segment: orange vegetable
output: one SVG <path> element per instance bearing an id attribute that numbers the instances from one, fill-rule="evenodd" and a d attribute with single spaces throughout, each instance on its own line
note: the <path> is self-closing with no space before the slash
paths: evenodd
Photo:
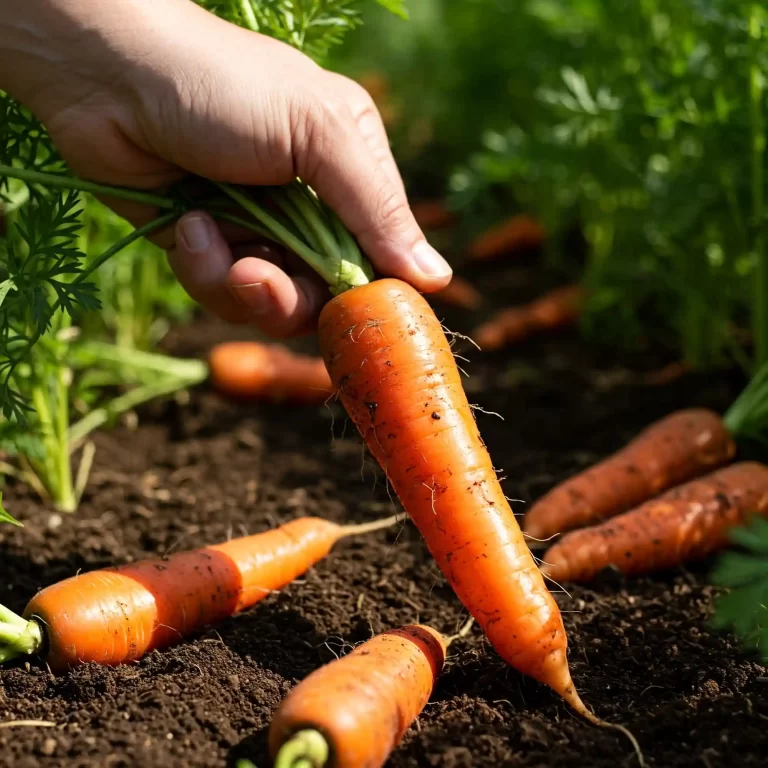
<path id="1" fill-rule="evenodd" d="M 231 397 L 262 399 L 273 401 L 288 401 L 304 403 L 322 403 L 332 395 L 330 379 L 322 359 L 299 354 L 281 345 L 243 341 L 222 343 L 213 348 L 209 356 L 212 385 L 220 392 Z"/>
<path id="2" fill-rule="evenodd" d="M 560 330 L 575 326 L 580 319 L 583 296 L 581 286 L 574 285 L 556 289 L 525 305 L 502 310 L 473 331 L 472 337 L 481 349 L 488 351 L 498 350 L 507 345 L 524 341 L 539 333 Z"/>
<path id="3" fill-rule="evenodd" d="M 424 229 L 435 231 L 448 228 L 454 224 L 456 219 L 455 213 L 447 208 L 444 202 L 437 200 L 427 200 L 413 203 L 411 208 L 418 225 Z"/>
<path id="4" fill-rule="evenodd" d="M 530 215 L 520 214 L 512 217 L 487 231 L 472 242 L 469 249 L 470 257 L 475 260 L 490 260 L 505 255 L 514 251 L 541 247 L 546 239 L 546 233 L 539 221 Z"/>
<path id="5" fill-rule="evenodd" d="M 448 285 L 444 288 L 432 294 L 431 297 L 438 301 L 458 308 L 472 311 L 477 309 L 481 305 L 483 300 L 482 296 L 473 285 L 463 278 L 454 275 Z"/>
<path id="6" fill-rule="evenodd" d="M 429 626 L 411 625 L 385 632 L 358 646 L 349 654 L 318 669 L 297 685 L 282 702 L 272 721 L 269 734 L 270 750 L 275 761 L 275 768 L 291 768 L 304 765 L 319 768 L 329 765 L 338 768 L 380 768 L 429 700 L 436 680 L 443 670 L 447 649 L 454 639 L 463 635 L 471 626 L 471 621 L 455 636 L 447 639 Z"/>
<path id="7" fill-rule="evenodd" d="M 768 467 L 753 461 L 736 464 L 671 490 L 661 496 L 598 526 L 570 533 L 548 550 L 544 558 L 543 572 L 556 581 L 588 581 L 611 564 L 629 576 L 644 574 L 700 559 L 725 547 L 728 543 L 728 533 L 731 528 L 746 523 L 753 514 L 768 516 Z"/>
<path id="8" fill-rule="evenodd" d="M 41 654 L 55 674 L 88 661 L 110 666 L 138 659 L 153 649 L 162 649 L 203 628 L 254 605 L 274 591 L 285 586 L 329 554 L 332 547 L 342 538 L 371 532 L 394 524 L 400 517 L 396 516 L 364 525 L 343 526 L 315 517 L 299 518 L 270 531 L 187 552 L 78 575 L 43 589 L 28 603 L 22 618 L 0 605 L 0 663 L 18 655 Z"/>
<path id="9" fill-rule="evenodd" d="M 622 449 L 604 460 L 557 486 L 534 504 L 524 517 L 523 530 L 533 539 L 546 539 L 575 528 L 594 524 L 621 513 L 670 488 L 728 463 L 735 454 L 736 446 L 722 418 L 714 412 L 703 409 L 691 409 L 674 413 L 648 427 Z"/>
<path id="10" fill-rule="evenodd" d="M 424 298 L 410 286 L 395 279 L 382 279 L 341 293 L 322 309 L 319 326 L 322 351 L 332 380 L 345 407 L 426 542 L 428 548 L 459 598 L 479 624 L 501 657 L 522 672 L 551 687 L 585 718 L 604 726 L 582 703 L 572 680 L 566 656 L 567 641 L 560 612 L 545 584 L 502 490 L 488 453 L 482 442 L 449 344 L 436 316 Z"/>

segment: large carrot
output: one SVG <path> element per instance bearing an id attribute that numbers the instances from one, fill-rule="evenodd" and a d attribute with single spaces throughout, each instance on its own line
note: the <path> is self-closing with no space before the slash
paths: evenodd
<path id="1" fill-rule="evenodd" d="M 499 654 L 517 669 L 551 687 L 585 718 L 603 725 L 584 705 L 572 681 L 566 656 L 567 642 L 561 614 L 535 563 L 501 487 L 471 411 L 449 343 L 433 311 L 419 293 L 401 281 L 386 278 L 342 293 L 323 308 L 319 326 L 322 351 L 338 395 L 427 543 L 428 548 L 466 608 L 474 616 Z"/>
<path id="2" fill-rule="evenodd" d="M 347 411 L 386 474 L 450 584 L 501 656 L 509 663 L 554 689 L 581 715 L 596 725 L 626 730 L 599 720 L 583 703 L 573 683 L 567 661 L 567 641 L 560 611 L 546 586 L 505 497 L 474 420 L 448 340 L 427 301 L 412 286 L 395 279 L 373 280 L 373 270 L 354 240 L 335 216 L 307 191 L 296 194 L 284 213 L 298 224 L 290 231 L 241 189 L 220 184 L 222 189 L 305 261 L 327 282 L 335 297 L 322 309 L 319 325 L 322 352 L 334 386 Z"/>
<path id="3" fill-rule="evenodd" d="M 580 286 L 572 285 L 556 289 L 527 304 L 502 310 L 480 325 L 472 333 L 472 337 L 479 347 L 486 351 L 494 351 L 511 344 L 522 342 L 540 333 L 561 330 L 574 326 L 579 321 L 583 299 L 583 292 Z"/>
<path id="4" fill-rule="evenodd" d="M 471 629 L 472 619 L 455 635 L 447 639 L 427 625 L 410 625 L 385 632 L 358 646 L 349 654 L 318 669 L 293 688 L 277 710 L 270 727 L 269 742 L 275 768 L 294 768 L 298 766 L 345 768 L 380 768 L 429 700 L 436 680 L 442 672 L 448 648 L 454 640 L 465 635 Z"/>
<path id="5" fill-rule="evenodd" d="M 372 532 L 394 524 L 402 517 L 395 516 L 362 525 L 342 526 L 313 516 L 300 518 L 266 532 L 191 551 L 82 574 L 43 589 L 28 604 L 21 617 L 0 605 L 0 663 L 19 656 L 39 654 L 56 674 L 89 661 L 111 666 L 135 660 L 152 650 L 164 648 L 195 632 L 251 606 L 283 587 L 328 555 L 334 544 L 346 537 Z"/>
<path id="6" fill-rule="evenodd" d="M 221 343 L 212 349 L 209 355 L 210 376 L 213 386 L 221 393 L 237 398 L 308 403 L 320 403 L 326 401 L 332 393 L 331 383 L 322 359 L 299 354 L 281 345 L 246 341 Z"/>
<path id="7" fill-rule="evenodd" d="M 728 534 L 731 529 L 748 521 L 753 514 L 768 515 L 768 467 L 753 461 L 736 464 L 673 489 L 659 497 L 600 525 L 570 533 L 547 551 L 541 571 L 556 581 L 589 581 L 605 568 L 612 566 L 629 576 L 644 574 L 700 559 L 721 549 L 728 544 Z"/>
<path id="8" fill-rule="evenodd" d="M 526 214 L 518 214 L 504 221 L 483 233 L 471 243 L 469 250 L 470 257 L 475 260 L 490 260 L 518 250 L 541 247 L 546 239 L 546 233 L 539 221 L 535 218 Z"/>
<path id="9" fill-rule="evenodd" d="M 673 413 L 648 427 L 623 448 L 597 464 L 557 486 L 534 504 L 524 518 L 523 529 L 532 539 L 546 539 L 573 529 L 603 521 L 634 507 L 668 489 L 726 464 L 735 456 L 736 441 L 752 439 L 768 422 L 768 365 L 754 377 L 723 417 L 707 409 L 689 409 Z"/>

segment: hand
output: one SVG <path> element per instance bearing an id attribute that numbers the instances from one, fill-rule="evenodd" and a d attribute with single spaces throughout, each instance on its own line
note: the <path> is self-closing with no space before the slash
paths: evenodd
<path id="1" fill-rule="evenodd" d="M 300 175 L 336 211 L 380 274 L 398 277 L 427 293 L 444 287 L 450 280 L 451 268 L 428 243 L 413 216 L 378 112 L 367 92 L 351 80 L 325 70 L 289 46 L 222 21 L 187 0 L 35 0 L 10 0 L 11 9 L 0 22 L 0 85 L 28 105 L 46 125 L 65 160 L 76 174 L 89 180 L 144 189 L 162 188 L 188 174 L 244 185 L 283 184 Z M 329 294 L 320 281 L 294 257 L 253 241 L 253 235 L 219 226 L 204 212 L 189 213 L 155 240 L 167 250 L 175 274 L 192 297 L 231 323 L 254 323 L 273 336 L 287 336 L 309 331 Z M 136 225 L 149 219 L 153 213 L 136 205 L 109 204 Z"/>

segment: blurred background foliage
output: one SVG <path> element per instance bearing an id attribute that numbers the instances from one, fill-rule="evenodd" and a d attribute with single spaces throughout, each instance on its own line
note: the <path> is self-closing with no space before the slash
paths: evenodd
<path id="1" fill-rule="evenodd" d="M 469 224 L 468 237 L 495 220 L 524 209 L 539 217 L 550 233 L 549 262 L 582 271 L 589 299 L 582 329 L 594 339 L 626 346 L 656 339 L 676 347 L 687 362 L 703 368 L 736 361 L 747 369 L 768 359 L 768 259 L 765 252 L 765 73 L 768 69 L 767 13 L 761 4 L 728 0 L 421 0 L 410 4 L 410 24 L 374 10 L 368 11 L 365 26 L 332 56 L 332 66 L 362 81 L 375 97 L 389 125 L 394 148 L 413 198 L 444 194 Z M 582 270 L 563 233 L 576 222 L 588 242 L 587 270 Z"/>

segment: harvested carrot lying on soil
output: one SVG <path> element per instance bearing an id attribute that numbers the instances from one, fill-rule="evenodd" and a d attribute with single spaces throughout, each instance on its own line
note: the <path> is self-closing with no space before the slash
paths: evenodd
<path id="1" fill-rule="evenodd" d="M 546 232 L 538 220 L 528 214 L 518 214 L 488 230 L 473 241 L 469 248 L 469 255 L 474 260 L 490 260 L 516 251 L 541 247 L 546 239 Z"/>
<path id="2" fill-rule="evenodd" d="M 450 347 L 440 323 L 422 295 L 400 280 L 383 279 L 343 292 L 324 307 L 319 324 L 322 352 L 340 399 L 425 540 L 429 550 L 463 604 L 475 618 L 500 656 L 515 668 L 551 687 L 584 717 L 596 724 L 605 725 L 586 708 L 575 688 L 567 662 L 567 640 L 560 611 L 547 588 L 506 499 L 488 453 L 483 444 Z"/>
<path id="3" fill-rule="evenodd" d="M 473 623 L 473 618 L 455 635 L 447 639 L 429 626 L 411 625 L 385 632 L 358 646 L 349 654 L 318 669 L 293 688 L 277 710 L 270 727 L 269 742 L 275 768 L 294 768 L 299 765 L 314 768 L 380 768 L 429 700 L 436 681 L 442 672 L 448 648 L 454 640 L 467 634 Z"/>
<path id="4" fill-rule="evenodd" d="M 613 566 L 630 577 L 649 573 L 703 558 L 727 546 L 729 530 L 745 523 L 754 515 L 768 516 L 768 466 L 754 462 L 743 462 L 731 466 L 673 489 L 659 497 L 598 526 L 570 533 L 546 552 L 542 572 L 556 581 L 584 582 L 593 578 L 606 567 Z"/>
<path id="5" fill-rule="evenodd" d="M 583 292 L 580 286 L 573 285 L 556 289 L 527 304 L 502 310 L 474 330 L 471 336 L 481 349 L 488 351 L 498 350 L 507 345 L 522 342 L 539 333 L 561 330 L 575 326 L 580 319 L 583 299 Z"/>
<path id="6" fill-rule="evenodd" d="M 435 231 L 445 229 L 450 227 L 456 222 L 456 214 L 448 208 L 442 201 L 436 200 L 432 201 L 426 200 L 413 203 L 411 207 L 412 211 L 417 222 L 423 229 Z"/>
<path id="7" fill-rule="evenodd" d="M 724 416 L 705 409 L 689 409 L 673 413 L 648 427 L 619 451 L 557 486 L 533 505 L 524 517 L 523 530 L 533 539 L 544 540 L 573 529 L 597 523 L 626 511 L 668 489 L 707 473 L 728 463 L 736 454 L 736 441 L 752 439 L 768 425 L 768 366 L 756 375 Z"/>
<path id="8" fill-rule="evenodd" d="M 473 311 L 477 309 L 481 306 L 483 300 L 482 295 L 473 285 L 463 278 L 454 275 L 449 284 L 443 289 L 431 294 L 431 298 L 437 301 L 462 309 Z"/>
<path id="9" fill-rule="evenodd" d="M 89 661 L 111 666 L 135 660 L 153 650 L 168 647 L 186 636 L 256 604 L 273 592 L 288 584 L 328 555 L 333 546 L 343 538 L 369 533 L 391 526 L 403 518 L 396 516 L 362 525 L 341 526 L 321 518 L 302 517 L 269 531 L 186 552 L 78 575 L 43 589 L 27 604 L 22 617 L 0 605 L 0 663 L 23 655 L 40 655 L 55 674 Z"/>
<path id="10" fill-rule="evenodd" d="M 238 398 L 307 403 L 321 403 L 327 400 L 332 393 L 331 382 L 324 364 L 321 358 L 298 354 L 282 345 L 244 341 L 222 343 L 213 348 L 209 355 L 211 381 L 216 390 L 226 395 Z"/>

